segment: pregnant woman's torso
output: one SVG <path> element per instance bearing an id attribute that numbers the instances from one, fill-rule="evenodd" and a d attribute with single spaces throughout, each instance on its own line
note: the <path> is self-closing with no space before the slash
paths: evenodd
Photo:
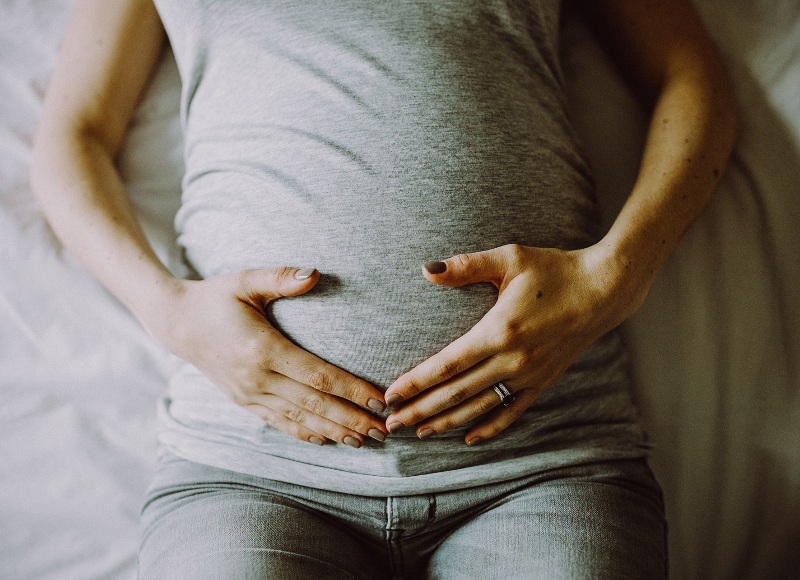
<path id="1" fill-rule="evenodd" d="M 495 304 L 496 290 L 488 283 L 449 289 L 428 283 L 420 273 L 422 263 L 512 243 L 565 248 L 585 247 L 595 241 L 596 209 L 587 168 L 567 119 L 557 55 L 558 0 L 190 0 L 175 2 L 157 0 L 182 75 L 186 162 L 183 205 L 175 221 L 189 261 L 203 277 L 250 268 L 315 267 L 323 274 L 313 292 L 272 302 L 268 316 L 292 341 L 326 360 L 382 388 L 469 330 Z M 294 439 L 237 406 L 188 363 L 173 379 L 162 408 L 160 440 L 170 451 L 190 460 L 297 484 L 368 495 L 418 494 L 483 484 L 586 461 L 641 456 L 644 447 L 628 392 L 625 360 L 619 339 L 610 335 L 596 343 L 506 431 L 474 448 L 464 445 L 464 426 L 422 441 L 409 428 L 381 443 L 368 439 L 360 450 L 332 443 L 319 447 Z"/>
<path id="2" fill-rule="evenodd" d="M 455 289 L 435 286 L 422 278 L 419 267 L 425 262 L 512 243 L 567 248 L 583 247 L 594 241 L 595 208 L 586 166 L 565 115 L 557 53 L 558 1 L 345 1 L 196 3 L 195 10 L 167 2 L 160 6 L 184 81 L 182 110 L 186 142 L 185 200 L 176 222 L 189 260 L 202 276 L 253 268 L 284 266 L 315 267 L 323 274 L 317 287 L 305 296 L 273 302 L 270 314 L 275 325 L 300 346 L 382 388 L 469 330 L 493 304 L 497 293 L 486 283 Z"/>

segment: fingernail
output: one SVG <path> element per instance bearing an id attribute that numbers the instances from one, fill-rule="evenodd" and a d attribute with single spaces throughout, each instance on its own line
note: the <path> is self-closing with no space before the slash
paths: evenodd
<path id="1" fill-rule="evenodd" d="M 391 434 L 394 434 L 398 432 L 403 428 L 406 426 L 401 422 L 397 421 L 387 425 L 387 428 Z"/>
<path id="2" fill-rule="evenodd" d="M 426 439 L 432 436 L 432 435 L 436 434 L 436 431 L 430 428 L 426 428 L 419 432 L 418 437 L 421 439 Z"/>
<path id="3" fill-rule="evenodd" d="M 379 400 L 375 399 L 370 399 L 367 404 L 370 408 L 377 412 L 381 412 L 386 409 L 386 405 Z"/>
<path id="4" fill-rule="evenodd" d="M 403 397 L 398 394 L 394 394 L 389 396 L 386 400 L 386 402 L 389 407 L 394 406 L 403 401 Z"/>
<path id="5" fill-rule="evenodd" d="M 343 441 L 347 445 L 357 449 L 361 447 L 362 443 L 357 439 L 353 437 L 349 436 L 346 436 Z"/>
<path id="6" fill-rule="evenodd" d="M 483 437 L 475 437 L 466 442 L 468 446 L 473 446 L 483 441 Z"/>
<path id="7" fill-rule="evenodd" d="M 314 436 L 309 437 L 309 442 L 313 443 L 313 444 L 322 446 L 325 442 L 321 438 Z"/>
<path id="8" fill-rule="evenodd" d="M 314 268 L 303 268 L 305 269 L 298 270 L 295 274 L 295 278 L 298 280 L 305 280 L 311 277 L 315 273 L 316 269 Z"/>
<path id="9" fill-rule="evenodd" d="M 385 441 L 386 435 L 381 431 L 375 428 L 373 428 L 368 431 L 368 435 L 372 438 L 377 440 L 381 442 Z"/>
<path id="10" fill-rule="evenodd" d="M 439 261 L 435 261 L 424 264 L 424 267 L 428 273 L 433 274 L 440 274 L 446 271 L 447 266 L 445 262 Z"/>

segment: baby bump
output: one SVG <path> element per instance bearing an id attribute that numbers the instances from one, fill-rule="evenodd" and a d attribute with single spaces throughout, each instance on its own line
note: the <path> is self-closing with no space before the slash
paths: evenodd
<path id="1" fill-rule="evenodd" d="M 318 285 L 306 295 L 280 299 L 270 304 L 269 320 L 297 345 L 331 363 L 383 389 L 387 387 L 399 376 L 433 355 L 468 331 L 495 304 L 497 292 L 491 284 L 476 284 L 459 288 L 439 287 L 425 280 L 417 267 L 403 276 L 389 269 L 370 278 L 322 273 Z"/>
<path id="2" fill-rule="evenodd" d="M 456 165 L 419 158 L 402 160 L 394 149 L 381 171 L 329 167 L 310 175 L 276 171 L 248 173 L 239 162 L 189 181 L 184 190 L 184 203 L 175 221 L 189 259 L 203 277 L 250 268 L 263 269 L 286 266 L 317 268 L 322 275 L 316 287 L 305 295 L 273 301 L 269 310 L 270 321 L 297 345 L 379 387 L 388 387 L 397 377 L 432 356 L 471 329 L 496 302 L 497 291 L 490 283 L 473 284 L 458 288 L 441 287 L 427 281 L 421 274 L 421 264 L 459 254 L 492 249 L 508 244 L 571 249 L 591 244 L 595 207 L 590 188 L 580 173 L 565 171 L 557 156 L 525 158 L 525 162 L 512 163 L 513 158 L 480 159 L 477 152 Z"/>

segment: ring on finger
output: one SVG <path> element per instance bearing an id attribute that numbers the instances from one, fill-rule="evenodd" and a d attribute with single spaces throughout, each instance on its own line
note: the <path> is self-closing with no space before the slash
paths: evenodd
<path id="1" fill-rule="evenodd" d="M 498 382 L 492 387 L 497 394 L 500 398 L 500 402 L 504 407 L 508 407 L 514 402 L 515 397 L 504 384 L 503 382 Z"/>

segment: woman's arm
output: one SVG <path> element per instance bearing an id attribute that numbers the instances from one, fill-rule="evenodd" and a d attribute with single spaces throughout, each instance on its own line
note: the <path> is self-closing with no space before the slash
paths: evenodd
<path id="1" fill-rule="evenodd" d="M 31 186 L 52 228 L 64 245 L 71 250 L 102 283 L 145 322 L 149 324 L 150 303 L 160 298 L 154 288 L 171 286 L 172 276 L 155 256 L 131 210 L 114 161 L 134 109 L 163 48 L 165 36 L 160 20 L 151 2 L 81 2 L 77 6 L 60 49 L 59 60 L 50 80 L 34 144 L 31 168 Z"/>
<path id="2" fill-rule="evenodd" d="M 625 205 L 602 243 L 621 264 L 635 270 L 626 272 L 626 284 L 636 289 L 643 299 L 655 273 L 691 224 L 710 200 L 734 143 L 737 121 L 735 100 L 717 51 L 689 0 L 646 2 L 631 0 L 579 1 L 588 16 L 587 20 L 643 98 L 654 103 L 647 139 L 636 183 Z"/>
<path id="3" fill-rule="evenodd" d="M 452 258 L 423 269 L 424 276 L 433 283 L 449 286 L 490 281 L 501 291 L 496 306 L 468 333 L 397 380 L 384 395 L 394 405 L 417 396 L 386 419 L 391 432 L 400 424 L 414 425 L 420 437 L 447 431 L 498 406 L 499 397 L 489 386 L 502 380 L 517 397 L 508 408 L 498 407 L 464 436 L 469 445 L 497 434 L 519 417 L 543 391 L 552 386 L 586 347 L 633 313 L 642 303 L 660 266 L 710 199 L 733 145 L 736 125 L 735 103 L 718 55 L 689 0 L 583 0 L 581 4 L 627 74 L 655 104 L 636 185 L 607 235 L 597 245 L 573 252 L 512 246 Z"/>
<path id="4" fill-rule="evenodd" d="M 34 145 L 31 173 L 32 189 L 56 235 L 114 295 L 128 307 L 153 336 L 173 352 L 193 363 L 233 400 L 276 427 L 300 439 L 321 444 L 328 438 L 360 447 L 366 434 L 382 439 L 384 424 L 356 405 L 383 409 L 383 397 L 376 388 L 296 347 L 266 322 L 265 305 L 276 298 L 301 294 L 312 288 L 319 278 L 317 271 L 292 268 L 245 272 L 198 281 L 177 280 L 156 257 L 130 207 L 114 161 L 139 97 L 162 53 L 166 36 L 152 0 L 80 0 L 70 23 L 48 91 Z"/>

